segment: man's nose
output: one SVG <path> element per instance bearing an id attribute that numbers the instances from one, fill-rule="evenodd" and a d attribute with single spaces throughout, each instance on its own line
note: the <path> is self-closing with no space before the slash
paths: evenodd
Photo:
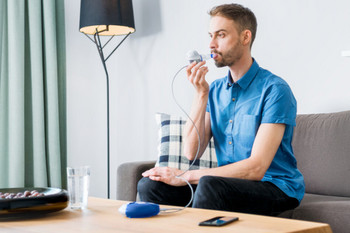
<path id="1" fill-rule="evenodd" d="M 212 37 L 209 45 L 210 49 L 216 49 L 217 47 L 217 42 L 215 38 L 216 37 Z"/>

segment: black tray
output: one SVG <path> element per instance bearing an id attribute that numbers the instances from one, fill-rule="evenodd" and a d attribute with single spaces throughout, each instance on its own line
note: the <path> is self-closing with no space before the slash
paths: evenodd
<path id="1" fill-rule="evenodd" d="M 67 191 L 57 188 L 45 188 L 34 187 L 30 188 L 14 188 L 0 189 L 0 192 L 5 193 L 16 193 L 20 192 L 36 190 L 39 192 L 44 194 L 46 196 L 38 197 L 29 197 L 13 199 L 0 199 L 0 218 L 22 217 L 31 216 L 39 214 L 43 214 L 58 211 L 63 209 L 67 207 L 69 199 L 68 196 Z"/>

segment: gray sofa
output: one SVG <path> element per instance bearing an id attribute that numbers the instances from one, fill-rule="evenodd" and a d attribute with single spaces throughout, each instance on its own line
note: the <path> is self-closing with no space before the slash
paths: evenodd
<path id="1" fill-rule="evenodd" d="M 280 217 L 320 222 L 329 223 L 334 233 L 350 232 L 350 111 L 321 114 L 310 114 L 298 115 L 292 144 L 298 164 L 298 167 L 304 175 L 306 187 L 306 194 L 299 207 L 293 210 L 282 213 Z M 120 165 L 117 172 L 117 199 L 122 200 L 132 201 L 136 200 L 136 186 L 142 172 L 154 166 L 155 161 L 148 161 L 144 162 L 133 162 Z"/>

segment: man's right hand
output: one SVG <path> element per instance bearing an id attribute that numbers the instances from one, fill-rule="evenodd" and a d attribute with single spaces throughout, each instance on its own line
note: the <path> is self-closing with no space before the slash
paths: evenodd
<path id="1" fill-rule="evenodd" d="M 192 84 L 195 88 L 197 92 L 197 94 L 207 95 L 209 92 L 209 85 L 207 81 L 205 80 L 205 76 L 207 73 L 209 71 L 207 66 L 204 66 L 206 62 L 204 61 L 197 63 L 196 62 L 192 62 L 186 69 L 187 73 L 187 77 L 188 79 Z"/>

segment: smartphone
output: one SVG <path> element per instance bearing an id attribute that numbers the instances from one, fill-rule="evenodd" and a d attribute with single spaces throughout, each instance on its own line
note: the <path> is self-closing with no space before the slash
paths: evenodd
<path id="1" fill-rule="evenodd" d="M 200 221 L 199 226 L 222 226 L 227 224 L 238 220 L 240 218 L 236 217 L 218 216 L 201 222 Z"/>

